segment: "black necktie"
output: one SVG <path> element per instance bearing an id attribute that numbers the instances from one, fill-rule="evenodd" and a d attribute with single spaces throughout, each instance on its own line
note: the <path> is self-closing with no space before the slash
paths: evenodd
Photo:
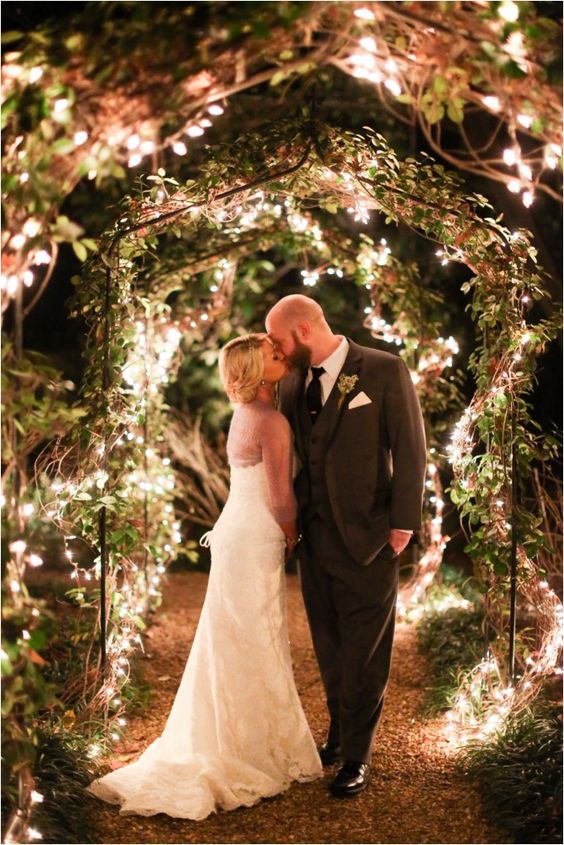
<path id="1" fill-rule="evenodd" d="M 322 399 L 320 378 L 325 371 L 323 367 L 311 367 L 312 379 L 306 391 L 306 402 L 312 424 L 315 422 L 322 408 Z"/>

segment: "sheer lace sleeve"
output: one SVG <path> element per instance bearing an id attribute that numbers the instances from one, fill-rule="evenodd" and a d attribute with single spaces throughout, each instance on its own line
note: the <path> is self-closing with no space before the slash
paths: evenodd
<path id="1" fill-rule="evenodd" d="M 254 465 L 263 460 L 272 510 L 275 518 L 279 524 L 293 520 L 298 512 L 293 489 L 292 473 L 293 455 L 292 436 L 290 426 L 287 420 L 280 412 L 260 401 L 254 401 L 249 403 L 238 405 L 232 419 L 227 440 L 227 451 L 229 462 L 232 466 L 242 467 Z"/>
<path id="2" fill-rule="evenodd" d="M 276 520 L 279 524 L 295 520 L 297 513 L 297 505 L 293 489 L 292 474 L 292 467 L 293 455 L 291 430 L 287 420 L 279 411 L 274 411 L 269 417 L 267 426 L 262 426 L 261 437 L 261 449 L 268 485 L 272 509 Z"/>

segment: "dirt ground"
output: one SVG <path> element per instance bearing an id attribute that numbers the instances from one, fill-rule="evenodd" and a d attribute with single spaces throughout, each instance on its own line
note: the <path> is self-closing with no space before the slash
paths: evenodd
<path id="1" fill-rule="evenodd" d="M 170 818 L 163 814 L 151 817 L 121 816 L 117 807 L 89 797 L 95 803 L 98 843 L 497 843 L 512 841 L 483 820 L 478 793 L 471 783 L 455 770 L 452 748 L 444 737 L 442 719 L 423 721 L 419 713 L 426 682 L 425 660 L 417 651 L 414 626 L 404 623 L 397 624 L 392 669 L 382 720 L 374 743 L 372 776 L 368 789 L 354 799 L 333 799 L 326 790 L 332 770 L 323 779 L 307 784 L 293 784 L 288 791 L 252 807 L 214 814 L 200 822 Z M 162 730 L 184 668 L 206 590 L 207 574 L 195 572 L 170 574 L 162 606 L 148 633 L 143 663 L 145 678 L 153 690 L 150 707 L 140 716 L 131 718 L 123 741 L 117 745 L 112 767 L 135 758 Z M 290 635 L 297 685 L 315 739 L 320 743 L 326 736 L 327 720 L 322 689 L 296 575 L 287 575 Z"/>

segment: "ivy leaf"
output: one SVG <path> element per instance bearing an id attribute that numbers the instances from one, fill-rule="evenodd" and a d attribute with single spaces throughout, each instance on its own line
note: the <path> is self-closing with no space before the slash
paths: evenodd
<path id="1" fill-rule="evenodd" d="M 75 146 L 72 140 L 68 138 L 59 138 L 52 146 L 52 152 L 58 155 L 65 155 L 75 149 Z"/>
<path id="2" fill-rule="evenodd" d="M 434 91 L 438 94 L 445 94 L 448 90 L 448 83 L 446 79 L 442 76 L 439 75 L 434 78 L 433 83 L 433 87 Z"/>
<path id="3" fill-rule="evenodd" d="M 74 252 L 77 257 L 81 262 L 85 262 L 87 258 L 88 253 L 86 248 L 82 242 L 78 241 L 72 241 L 72 247 Z"/>
<path id="4" fill-rule="evenodd" d="M 52 230 L 54 238 L 57 242 L 66 241 L 74 241 L 82 235 L 84 230 L 77 224 L 69 220 L 68 217 L 62 215 L 57 217 L 55 224 L 52 226 Z"/>
<path id="5" fill-rule="evenodd" d="M 460 98 L 456 97 L 448 103 L 447 112 L 448 116 L 453 122 L 458 123 L 462 123 L 464 118 L 464 101 Z"/>
<path id="6" fill-rule="evenodd" d="M 9 44 L 14 42 L 20 39 L 24 36 L 24 33 L 17 31 L 13 30 L 2 34 L 1 39 L 1 44 Z"/>

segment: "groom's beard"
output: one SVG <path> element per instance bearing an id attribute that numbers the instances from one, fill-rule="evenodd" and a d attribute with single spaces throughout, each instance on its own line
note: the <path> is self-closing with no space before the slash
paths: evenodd
<path id="1" fill-rule="evenodd" d="M 294 340 L 294 349 L 286 358 L 290 365 L 291 369 L 300 373 L 305 374 L 310 367 L 312 354 L 311 349 L 302 343 L 299 339 L 295 331 L 291 333 Z"/>

